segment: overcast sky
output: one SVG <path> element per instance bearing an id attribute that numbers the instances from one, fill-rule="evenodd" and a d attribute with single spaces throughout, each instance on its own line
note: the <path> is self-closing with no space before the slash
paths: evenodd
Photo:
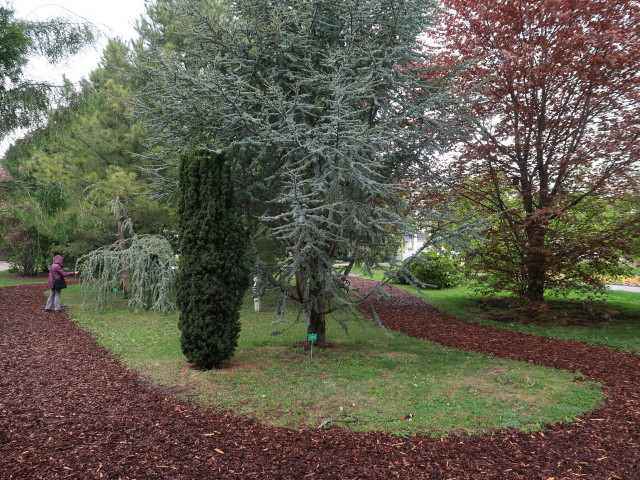
<path id="1" fill-rule="evenodd" d="M 16 18 L 31 20 L 42 20 L 54 17 L 65 17 L 90 22 L 102 33 L 102 37 L 98 43 L 84 52 L 53 66 L 41 59 L 35 59 L 30 62 L 26 70 L 30 78 L 56 83 L 60 84 L 63 74 L 74 83 L 87 76 L 89 72 L 96 68 L 101 57 L 102 51 L 108 38 L 119 37 L 124 40 L 133 39 L 136 35 L 133 25 L 144 13 L 144 0 L 12 0 Z M 0 156 L 3 154 L 11 140 L 0 143 Z"/>
<path id="2" fill-rule="evenodd" d="M 98 44 L 89 50 L 53 67 L 42 61 L 30 62 L 29 74 L 44 78 L 57 80 L 64 74 L 73 81 L 78 81 L 96 67 L 107 39 L 117 36 L 127 41 L 137 35 L 133 27 L 135 22 L 144 12 L 144 0 L 13 0 L 13 5 L 16 17 L 28 20 L 42 20 L 54 17 L 66 17 L 76 20 L 87 21 L 94 25 L 103 35 Z"/>

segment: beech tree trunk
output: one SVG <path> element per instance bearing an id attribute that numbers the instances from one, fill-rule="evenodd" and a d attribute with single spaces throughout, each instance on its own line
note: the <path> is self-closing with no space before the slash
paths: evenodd
<path id="1" fill-rule="evenodd" d="M 525 272 L 524 299 L 528 303 L 533 305 L 543 303 L 546 283 L 547 256 L 545 248 L 545 228 L 539 225 L 535 225 L 527 229 L 527 234 L 529 241 L 528 248 L 525 257 Z"/>

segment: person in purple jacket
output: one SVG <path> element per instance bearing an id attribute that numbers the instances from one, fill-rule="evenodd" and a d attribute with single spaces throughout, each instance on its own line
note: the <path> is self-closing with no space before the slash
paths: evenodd
<path id="1" fill-rule="evenodd" d="M 54 288 L 54 281 L 59 278 L 75 275 L 78 272 L 67 272 L 63 269 L 62 264 L 65 258 L 61 255 L 56 255 L 53 260 L 53 264 L 50 266 L 48 280 L 48 285 L 51 290 L 51 292 L 46 303 L 45 310 L 47 312 L 58 312 L 62 311 L 61 306 L 61 289 L 57 288 Z"/>

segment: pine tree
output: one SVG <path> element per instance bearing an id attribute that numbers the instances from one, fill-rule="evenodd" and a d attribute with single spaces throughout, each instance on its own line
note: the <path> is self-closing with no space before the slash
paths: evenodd
<path id="1" fill-rule="evenodd" d="M 239 214 L 230 166 L 226 163 L 224 155 L 192 150 L 182 157 L 180 169 L 180 200 L 179 205 L 180 263 L 176 286 L 182 351 L 190 362 L 203 369 L 219 368 L 222 361 L 232 356 L 236 348 L 240 331 L 239 310 L 249 279 L 247 233 Z"/>

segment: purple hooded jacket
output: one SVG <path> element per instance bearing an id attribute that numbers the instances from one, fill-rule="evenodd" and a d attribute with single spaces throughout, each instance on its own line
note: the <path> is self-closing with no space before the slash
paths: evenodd
<path id="1" fill-rule="evenodd" d="M 61 278 L 67 276 L 71 276 L 75 274 L 75 272 L 67 272 L 63 269 L 62 265 L 64 258 L 62 255 L 56 255 L 53 260 L 53 264 L 50 266 L 48 280 L 48 286 L 50 289 L 53 288 L 53 283 L 56 278 Z"/>

